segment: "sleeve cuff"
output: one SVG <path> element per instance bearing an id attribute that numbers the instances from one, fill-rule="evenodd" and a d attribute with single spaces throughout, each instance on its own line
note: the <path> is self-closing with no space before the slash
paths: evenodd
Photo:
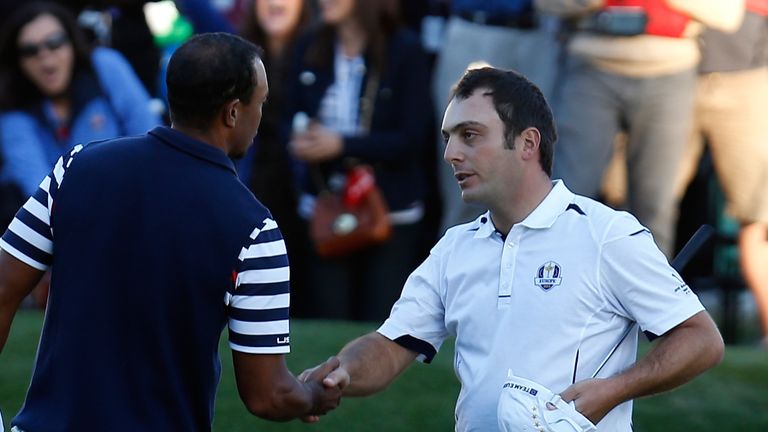
<path id="1" fill-rule="evenodd" d="M 244 346 L 229 342 L 229 345 L 232 350 L 235 351 L 252 354 L 286 354 L 290 353 L 290 346 L 260 347 L 256 347 Z"/>
<path id="2" fill-rule="evenodd" d="M 411 351 L 418 353 L 417 360 L 427 364 L 431 363 L 439 348 L 434 346 L 428 342 L 397 330 L 389 326 L 385 323 L 376 331 L 381 335 L 391 340 L 401 346 Z"/>
<path id="3" fill-rule="evenodd" d="M 47 265 L 30 258 L 17 249 L 13 247 L 4 240 L 0 239 L 0 247 L 9 254 L 15 258 L 36 269 L 42 271 L 46 271 L 51 267 Z"/>
<path id="4" fill-rule="evenodd" d="M 641 326 L 642 330 L 647 333 L 650 332 L 653 336 L 660 337 L 664 336 L 669 331 L 678 325 L 700 312 L 706 310 L 700 302 L 696 301 L 686 304 L 683 308 L 672 311 L 674 312 L 649 326 Z"/>

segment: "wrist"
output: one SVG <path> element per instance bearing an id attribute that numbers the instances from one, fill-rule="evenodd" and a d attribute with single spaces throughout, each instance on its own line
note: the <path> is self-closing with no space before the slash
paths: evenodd
<path id="1" fill-rule="evenodd" d="M 317 411 L 319 407 L 320 401 L 320 385 L 316 382 L 311 381 L 303 383 L 305 393 L 307 396 L 307 401 L 305 415 L 314 415 Z"/>
<path id="2" fill-rule="evenodd" d="M 607 378 L 605 380 L 608 385 L 609 393 L 611 398 L 612 406 L 616 406 L 629 400 L 633 399 L 633 395 L 626 377 L 622 374 Z"/>

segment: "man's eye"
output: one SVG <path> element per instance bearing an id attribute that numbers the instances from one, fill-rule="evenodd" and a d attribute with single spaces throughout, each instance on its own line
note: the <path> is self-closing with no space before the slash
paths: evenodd
<path id="1" fill-rule="evenodd" d="M 470 140 L 477 136 L 478 135 L 474 132 L 470 131 L 464 131 L 462 135 L 465 140 Z"/>

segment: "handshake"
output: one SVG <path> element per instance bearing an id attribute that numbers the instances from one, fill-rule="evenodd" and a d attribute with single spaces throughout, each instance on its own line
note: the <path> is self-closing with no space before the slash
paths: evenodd
<path id="1" fill-rule="evenodd" d="M 350 376 L 346 369 L 340 367 L 340 361 L 337 356 L 332 356 L 327 361 L 317 366 L 308 369 L 301 373 L 297 378 L 311 395 L 313 403 L 312 408 L 307 415 L 301 417 L 302 421 L 308 423 L 314 423 L 318 421 L 320 416 L 325 414 L 338 407 L 344 388 L 350 383 Z"/>

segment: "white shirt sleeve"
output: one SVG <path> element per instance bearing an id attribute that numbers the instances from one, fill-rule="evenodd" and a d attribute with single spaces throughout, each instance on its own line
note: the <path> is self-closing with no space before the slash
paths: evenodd
<path id="1" fill-rule="evenodd" d="M 445 310 L 441 287 L 442 275 L 440 257 L 433 252 L 408 278 L 403 289 L 401 296 L 395 304 L 390 316 L 378 330 L 379 333 L 407 348 L 419 353 L 418 360 L 429 363 L 449 334 L 445 326 Z"/>
<path id="2" fill-rule="evenodd" d="M 672 268 L 656 245 L 649 231 L 636 224 L 642 229 L 608 240 L 603 246 L 599 272 L 600 282 L 611 306 L 617 314 L 638 322 L 642 330 L 661 336 L 674 327 L 704 309 L 698 298 L 683 280 L 677 271 Z"/>

